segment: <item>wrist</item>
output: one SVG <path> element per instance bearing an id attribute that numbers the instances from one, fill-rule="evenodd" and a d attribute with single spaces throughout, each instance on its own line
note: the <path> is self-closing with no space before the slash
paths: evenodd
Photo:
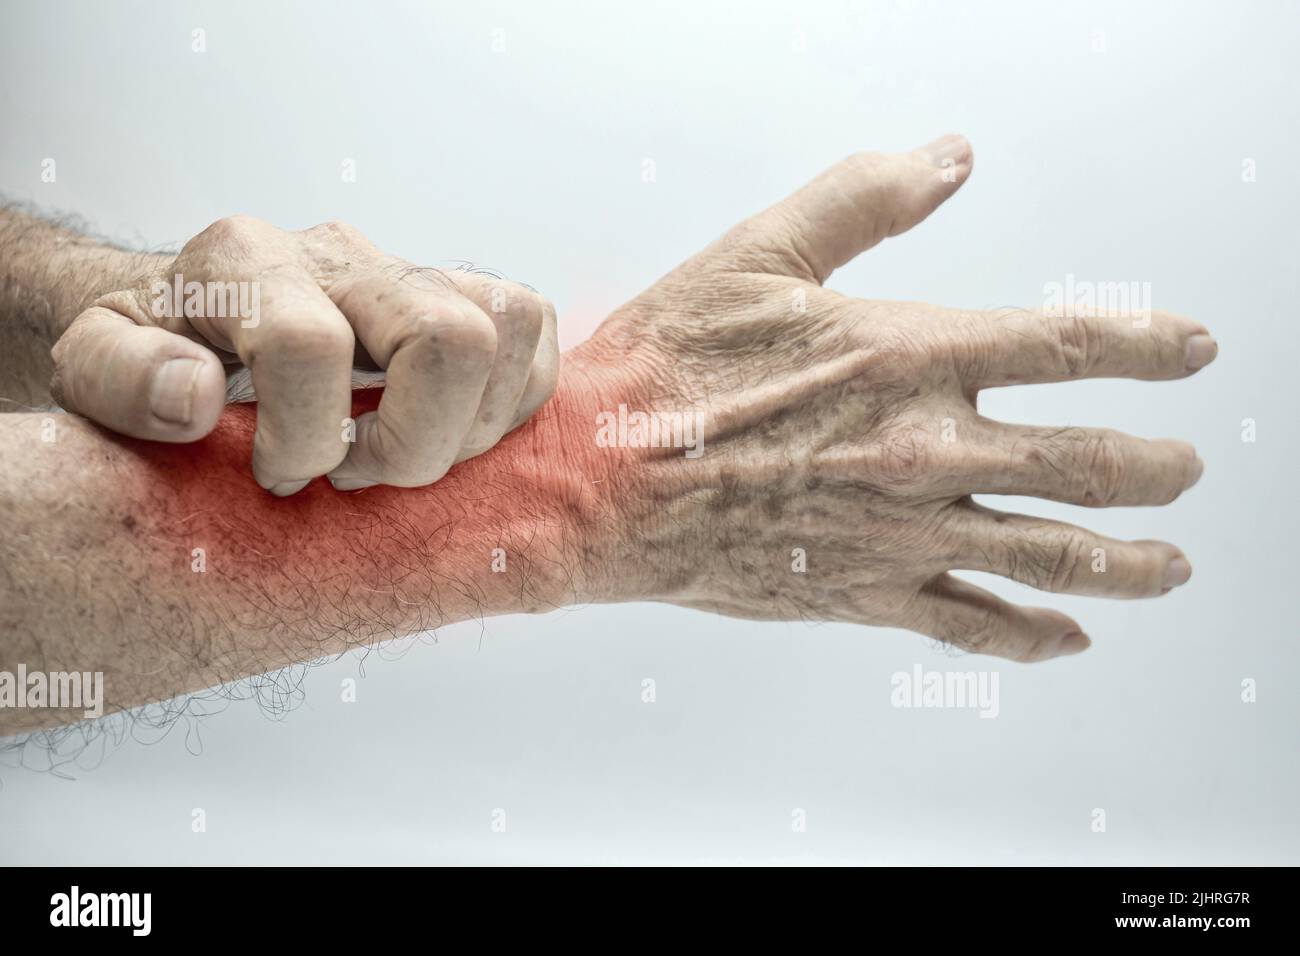
<path id="1" fill-rule="evenodd" d="M 619 423 L 637 412 L 664 411 L 667 398 L 651 352 L 632 342 L 617 342 L 604 333 L 562 356 L 560 383 L 555 396 L 522 430 L 531 429 L 547 473 L 565 476 L 566 495 L 553 497 L 561 506 L 570 552 L 578 556 L 584 602 L 603 603 L 664 600 L 678 593 L 684 580 L 695 575 L 693 538 L 697 529 L 682 526 L 674 514 L 685 495 L 706 490 L 687 486 L 686 474 L 699 477 L 699 468 L 685 468 L 684 450 L 672 447 L 649 447 L 630 434 L 621 434 Z"/>
<path id="2" fill-rule="evenodd" d="M 493 489 L 502 502 L 491 524 L 498 534 L 515 541 L 529 541 L 529 578 L 539 605 L 519 610 L 542 610 L 575 604 L 618 602 L 647 596 L 625 558 L 629 530 L 625 516 L 629 497 L 635 494 L 639 465 L 635 458 L 619 449 L 600 448 L 595 441 L 596 418 L 622 384 L 602 366 L 586 361 L 579 350 L 562 355 L 559 382 L 555 395 L 527 421 L 488 452 L 459 465 L 432 489 L 436 494 L 460 499 L 475 493 L 470 489 Z"/>

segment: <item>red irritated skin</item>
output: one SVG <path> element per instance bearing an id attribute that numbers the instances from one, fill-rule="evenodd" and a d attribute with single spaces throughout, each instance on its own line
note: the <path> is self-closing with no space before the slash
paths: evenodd
<path id="1" fill-rule="evenodd" d="M 595 447 L 598 370 L 576 372 L 570 358 L 562 387 L 543 409 L 488 452 L 457 465 L 437 484 L 416 490 L 378 486 L 355 492 L 337 492 L 322 478 L 291 499 L 275 498 L 259 487 L 247 468 L 257 412 L 253 405 L 229 406 L 211 436 L 191 445 L 166 445 L 116 437 L 75 416 L 0 415 L 4 447 L 27 449 L 34 458 L 22 487 L 0 478 L 4 504 L 22 515 L 16 537 L 28 541 L 34 561 L 7 560 L 0 630 L 6 635 L 0 669 L 103 671 L 107 712 L 160 700 L 345 650 L 471 618 L 518 612 L 544 612 L 568 604 L 613 599 L 605 557 L 614 549 L 617 523 L 613 515 L 622 451 Z M 48 711 L 0 710 L 0 736 L 81 716 Z M 377 404 L 381 390 L 357 393 L 356 416 Z M 60 579 L 67 600 L 50 602 L 48 576 Z M 54 639 L 70 627 L 82 632 L 76 643 Z M 42 440 L 52 421 L 55 441 Z"/>

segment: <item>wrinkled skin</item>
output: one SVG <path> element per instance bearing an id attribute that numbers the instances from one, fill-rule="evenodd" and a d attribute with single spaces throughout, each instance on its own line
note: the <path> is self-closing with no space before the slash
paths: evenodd
<path id="1" fill-rule="evenodd" d="M 1091 643 L 1074 620 L 1050 609 L 1018 607 L 947 573 L 959 569 L 992 572 L 1052 592 L 1131 598 L 1157 596 L 1189 579 L 1191 567 L 1177 547 L 1163 542 L 1114 540 L 1059 522 L 990 510 L 972 503 L 971 494 L 1029 495 L 1094 507 L 1167 504 L 1198 480 L 1203 466 L 1190 444 L 1171 440 L 1147 441 L 1103 429 L 1022 427 L 984 419 L 975 408 L 980 388 L 1093 377 L 1180 379 L 1212 360 L 1217 349 L 1201 324 L 1156 312 L 1147 324 L 1129 317 L 1051 317 L 1031 311 L 965 312 L 920 304 L 855 300 L 821 287 L 832 270 L 878 242 L 916 225 L 966 181 L 974 162 L 968 142 L 952 135 L 910 154 L 852 156 L 779 205 L 743 223 L 610 317 L 592 340 L 566 357 L 563 380 L 589 383 L 596 409 L 641 401 L 643 409 L 703 411 L 706 452 L 695 460 L 672 448 L 598 450 L 608 457 L 608 490 L 625 524 L 620 551 L 606 560 L 618 573 L 648 579 L 631 587 L 609 584 L 610 599 L 647 597 L 743 618 L 840 621 L 907 628 L 973 651 L 1029 662 L 1080 652 Z M 799 573 L 797 548 L 806 554 L 806 572 Z"/>
<path id="2" fill-rule="evenodd" d="M 411 488 L 436 482 L 453 463 L 485 452 L 526 419 L 553 394 L 558 368 L 555 309 L 531 289 L 486 274 L 418 268 L 380 251 L 356 230 L 333 222 L 293 234 L 247 216 L 217 221 L 188 242 L 174 261 L 161 260 L 136 286 L 104 294 L 66 329 L 55 345 L 52 393 L 62 406 L 132 438 L 189 443 L 210 434 L 226 402 L 226 369 L 242 364 L 249 369 L 260 407 L 251 467 L 259 484 L 278 496 L 295 494 L 316 476 L 327 475 L 339 491 L 380 483 Z M 157 308 L 159 291 L 171 288 L 177 275 L 186 283 L 245 283 L 246 314 L 206 307 L 198 314 Z M 387 387 L 380 407 L 351 423 L 353 366 L 386 369 Z"/>

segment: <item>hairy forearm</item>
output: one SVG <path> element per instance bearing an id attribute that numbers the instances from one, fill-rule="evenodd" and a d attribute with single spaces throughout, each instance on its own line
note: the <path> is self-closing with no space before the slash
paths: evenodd
<path id="1" fill-rule="evenodd" d="M 575 602 L 609 598 L 597 571 L 618 537 L 609 479 L 616 460 L 588 453 L 592 400 L 564 387 L 546 408 L 489 452 L 464 463 L 430 489 L 377 488 L 342 495 L 320 481 L 292 500 L 271 498 L 247 474 L 255 408 L 232 405 L 210 437 L 194 445 L 172 446 L 123 440 L 71 415 L 0 415 L 0 612 L 0 670 L 104 672 L 105 712 L 136 706 L 461 620 L 504 613 L 544 611 Z M 81 712 L 0 709 L 0 736 L 78 719 Z"/>
<path id="2" fill-rule="evenodd" d="M 53 368 L 49 351 L 68 324 L 100 295 L 130 285 L 134 280 L 159 268 L 169 257 L 123 250 L 14 207 L 0 206 L 0 411 L 12 411 L 15 407 L 47 405 L 50 400 L 48 387 Z"/>

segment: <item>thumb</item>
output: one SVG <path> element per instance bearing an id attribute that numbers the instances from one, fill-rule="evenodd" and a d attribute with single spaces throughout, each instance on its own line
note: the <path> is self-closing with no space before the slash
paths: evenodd
<path id="1" fill-rule="evenodd" d="M 137 438 L 171 442 L 191 442 L 211 432 L 225 404 L 225 373 L 218 356 L 194 341 L 161 328 L 139 326 L 120 313 L 98 305 L 78 316 L 51 350 L 55 368 L 50 392 L 62 408 L 82 415 L 114 431 Z"/>
<path id="2" fill-rule="evenodd" d="M 973 152 L 965 137 L 951 133 L 913 151 L 900 154 L 858 153 L 830 168 L 791 196 L 738 227 L 722 244 L 736 251 L 748 245 L 766 259 L 789 264 L 783 273 L 823 283 L 830 273 L 887 237 L 898 235 L 922 221 L 966 182 L 973 165 Z"/>

